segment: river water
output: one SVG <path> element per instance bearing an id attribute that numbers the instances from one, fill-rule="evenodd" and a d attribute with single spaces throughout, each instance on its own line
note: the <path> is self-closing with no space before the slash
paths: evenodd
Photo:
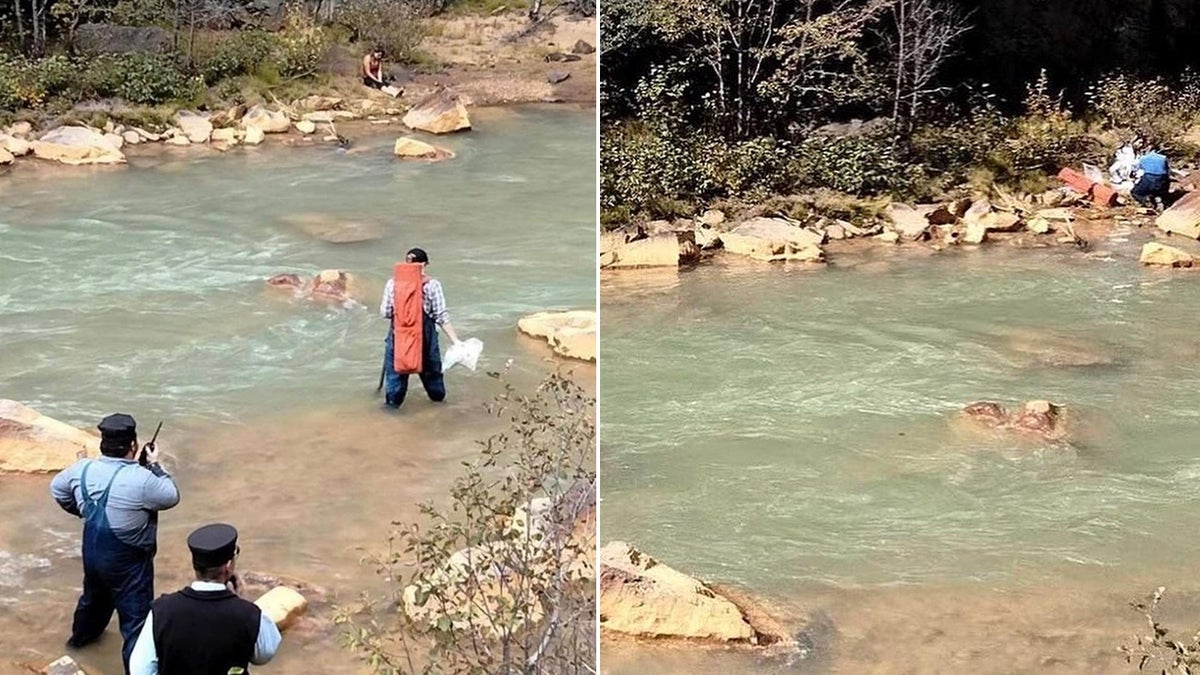
<path id="1" fill-rule="evenodd" d="M 1096 242 L 1092 254 L 1061 250 L 1018 251 L 1005 245 L 937 254 L 899 250 L 834 255 L 829 269 L 738 264 L 725 259 L 678 275 L 602 275 L 602 542 L 624 539 L 684 572 L 755 593 L 808 642 L 809 656 L 612 643 L 604 654 L 609 673 L 848 672 L 1126 672 L 1116 646 L 1145 625 L 1126 605 L 1162 584 L 1169 588 L 1164 610 L 1178 613 L 1177 633 L 1190 636 L 1200 623 L 1194 563 L 1200 551 L 1200 456 L 1196 451 L 1200 294 L 1196 275 L 1141 268 L 1135 261 L 1144 233 L 1124 230 Z M 956 411 L 971 401 L 990 399 L 1010 404 L 1045 398 L 1069 407 L 1074 435 L 1072 443 L 1048 444 L 978 432 L 955 421 Z"/>
<path id="2" fill-rule="evenodd" d="M 301 578 L 344 600 L 375 584 L 356 547 L 381 548 L 390 519 L 416 517 L 415 502 L 442 499 L 460 463 L 496 425 L 482 407 L 499 389 L 484 371 L 503 369 L 511 359 L 510 380 L 529 387 L 559 365 L 544 344 L 515 333 L 520 315 L 545 309 L 595 306 L 595 111 L 534 108 L 478 112 L 474 132 L 437 140 L 458 155 L 445 163 L 402 163 L 390 156 L 395 134 L 363 129 L 351 153 L 326 146 L 132 154 L 126 168 L 21 168 L 0 179 L 0 397 L 17 399 L 63 421 L 90 428 L 109 411 L 131 412 L 145 434 L 165 418 L 161 441 L 183 493 L 182 504 L 161 518 L 156 591 L 174 591 L 191 576 L 185 536 L 202 522 L 225 520 L 241 528 L 241 569 Z M 0 662 L 36 660 L 61 655 L 79 585 L 79 522 L 60 512 L 47 493 L 48 477 L 0 477 L 0 598 Z M 457 334 L 481 339 L 486 346 L 477 373 L 457 368 L 446 376 L 450 399 L 437 406 L 425 399 L 418 382 L 400 413 L 385 413 L 376 394 L 386 324 L 377 313 L 380 292 L 393 264 L 413 245 L 428 250 L 431 274 L 442 281 Z M 326 268 L 346 269 L 363 280 L 362 307 L 304 303 L 263 285 L 266 278 L 280 272 L 311 274 Z M 330 630 L 288 636 L 272 673 L 357 672 L 356 662 L 335 645 Z M 364 222 L 382 238 L 358 243 L 329 243 L 313 235 L 314 227 L 345 220 Z M 115 619 L 102 643 L 77 655 L 79 662 L 107 674 L 121 671 Z M 572 365 L 577 378 L 591 389 L 594 366 Z"/>

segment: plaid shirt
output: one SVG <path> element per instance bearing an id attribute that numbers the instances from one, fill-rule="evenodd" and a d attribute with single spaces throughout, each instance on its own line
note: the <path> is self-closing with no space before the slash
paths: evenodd
<path id="1" fill-rule="evenodd" d="M 426 278 L 423 284 L 423 308 L 425 313 L 433 317 L 437 325 L 444 325 L 448 320 L 448 315 L 443 287 L 438 280 L 431 278 Z M 385 318 L 392 318 L 394 310 L 394 279 L 389 279 L 385 286 L 380 306 L 380 315 Z"/>

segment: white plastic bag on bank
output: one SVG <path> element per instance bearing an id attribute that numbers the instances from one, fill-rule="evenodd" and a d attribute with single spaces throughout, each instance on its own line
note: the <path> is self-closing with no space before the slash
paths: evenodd
<path id="1" fill-rule="evenodd" d="M 460 364 L 474 371 L 483 347 L 483 343 L 479 339 L 471 338 L 452 345 L 443 353 L 442 364 L 442 371 L 445 372 L 454 366 Z"/>

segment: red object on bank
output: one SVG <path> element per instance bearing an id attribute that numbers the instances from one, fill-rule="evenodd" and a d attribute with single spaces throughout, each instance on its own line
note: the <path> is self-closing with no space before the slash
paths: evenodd
<path id="1" fill-rule="evenodd" d="M 1109 186 L 1099 183 L 1095 183 L 1082 173 L 1069 168 L 1064 168 L 1058 173 L 1058 178 L 1073 189 L 1090 197 L 1096 204 L 1107 207 L 1115 205 L 1117 197 L 1117 192 Z"/>
<path id="2" fill-rule="evenodd" d="M 393 315 L 394 343 L 394 367 L 399 374 L 412 374 L 421 372 L 423 357 L 423 292 L 422 265 L 418 263 L 396 263 L 394 269 Z"/>

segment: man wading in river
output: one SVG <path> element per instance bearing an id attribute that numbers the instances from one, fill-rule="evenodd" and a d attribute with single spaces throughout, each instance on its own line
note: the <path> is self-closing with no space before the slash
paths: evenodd
<path id="1" fill-rule="evenodd" d="M 243 588 L 235 572 L 236 559 L 240 552 L 237 542 L 237 530 L 228 524 L 210 524 L 195 530 L 187 539 L 197 580 L 181 591 L 164 596 L 155 601 L 137 640 L 131 659 L 131 675 L 220 675 L 249 672 L 249 664 L 264 665 L 273 658 L 282 640 L 280 632 L 269 616 L 255 604 L 240 597 Z"/>
<path id="2" fill-rule="evenodd" d="M 459 339 L 449 321 L 443 289 L 439 281 L 428 276 L 425 272 L 429 260 L 425 251 L 419 248 L 413 248 L 406 254 L 406 262 L 421 264 L 423 309 L 422 332 L 422 363 L 419 376 L 426 392 L 431 400 L 437 402 L 444 401 L 446 394 L 437 331 L 439 325 L 454 344 L 458 343 Z M 394 367 L 395 329 L 393 323 L 390 327 L 385 344 L 384 366 L 385 404 L 392 408 L 400 408 L 406 396 L 409 375 L 398 373 Z M 380 315 L 392 322 L 394 311 L 395 279 L 390 279 L 385 286 L 380 307 Z"/>
<path id="3" fill-rule="evenodd" d="M 79 648 L 97 640 L 106 628 L 115 609 L 124 643 L 122 653 L 126 674 L 137 633 L 148 614 L 152 600 L 158 511 L 172 508 L 179 503 L 179 492 L 173 480 L 159 464 L 157 448 L 151 443 L 145 447 L 145 466 L 139 465 L 135 419 L 125 414 L 113 414 L 99 423 L 101 458 L 81 460 L 54 477 L 50 487 L 55 501 L 68 513 L 84 519 L 82 550 L 84 574 L 83 591 L 76 608 L 68 648 Z"/>

